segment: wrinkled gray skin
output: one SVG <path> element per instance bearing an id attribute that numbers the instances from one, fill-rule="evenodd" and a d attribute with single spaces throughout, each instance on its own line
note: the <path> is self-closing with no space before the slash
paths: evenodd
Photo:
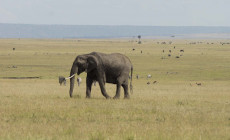
<path id="1" fill-rule="evenodd" d="M 102 95 L 107 99 L 111 98 L 110 97 L 107 93 L 105 87 L 105 83 L 110 83 L 115 84 L 117 85 L 116 94 L 113 98 L 116 99 L 120 97 L 120 90 L 121 86 L 123 87 L 124 91 L 124 98 L 129 98 L 128 85 L 129 74 L 131 70 L 130 89 L 131 93 L 132 91 L 132 77 L 133 67 L 129 58 L 121 54 L 117 53 L 107 54 L 97 52 L 93 52 L 91 53 L 77 56 L 73 64 L 70 72 L 70 76 L 71 76 L 76 73 L 79 75 L 83 72 L 87 72 L 86 85 L 86 98 L 90 98 L 91 96 L 91 89 L 93 81 L 97 81 L 99 84 L 101 91 Z M 71 98 L 72 96 L 74 86 L 75 76 L 74 77 L 70 79 L 70 90 L 69 92 Z"/>

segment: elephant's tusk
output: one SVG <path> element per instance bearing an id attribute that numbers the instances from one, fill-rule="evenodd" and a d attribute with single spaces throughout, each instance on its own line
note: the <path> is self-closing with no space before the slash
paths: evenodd
<path id="1" fill-rule="evenodd" d="M 66 80 L 69 79 L 73 78 L 75 75 L 74 73 L 73 75 L 67 78 L 65 78 Z"/>

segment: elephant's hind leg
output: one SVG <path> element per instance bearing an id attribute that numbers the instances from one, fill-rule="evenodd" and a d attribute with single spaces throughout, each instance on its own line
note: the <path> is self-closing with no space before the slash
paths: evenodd
<path id="1" fill-rule="evenodd" d="M 129 99 L 130 98 L 128 90 L 128 84 L 123 84 L 122 86 L 124 90 L 124 97 L 125 99 Z"/>
<path id="2" fill-rule="evenodd" d="M 120 92 L 121 84 L 119 83 L 117 84 L 116 95 L 112 98 L 115 99 L 119 99 L 120 97 Z"/>

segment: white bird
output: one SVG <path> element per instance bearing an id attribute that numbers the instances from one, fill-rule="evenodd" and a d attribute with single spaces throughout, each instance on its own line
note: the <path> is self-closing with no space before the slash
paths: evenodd
<path id="1" fill-rule="evenodd" d="M 79 87 L 80 85 L 82 81 L 83 80 L 79 77 L 78 76 L 77 81 Z"/>
<path id="2" fill-rule="evenodd" d="M 147 78 L 151 78 L 152 77 L 149 73 L 147 76 Z"/>

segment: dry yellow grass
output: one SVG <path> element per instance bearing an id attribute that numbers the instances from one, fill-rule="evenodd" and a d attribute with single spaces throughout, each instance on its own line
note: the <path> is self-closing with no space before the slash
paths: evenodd
<path id="1" fill-rule="evenodd" d="M 112 140 L 119 139 L 126 139 L 130 140 L 143 139 L 181 140 L 202 139 L 208 140 L 213 139 L 230 139 L 230 65 L 229 45 L 219 45 L 220 40 L 203 40 L 204 43 L 195 45 L 187 44 L 195 40 L 174 40 L 172 45 L 162 45 L 156 43 L 166 40 L 143 40 L 141 45 L 125 40 L 62 40 L 0 39 L 0 77 L 6 77 L 41 76 L 41 79 L 22 80 L 4 79 L 0 79 L 0 139 L 102 139 L 108 139 Z M 74 58 L 79 54 L 92 52 L 90 51 L 98 51 L 107 53 L 118 52 L 125 54 L 132 60 L 134 67 L 134 78 L 133 82 L 134 90 L 130 100 L 106 100 L 101 94 L 98 85 L 92 89 L 92 99 L 85 99 L 85 74 L 81 75 L 83 82 L 80 87 L 75 86 L 74 94 L 74 98 L 70 99 L 68 94 L 69 86 L 69 81 L 67 81 L 67 86 L 59 86 L 58 81 L 58 75 L 68 76 Z M 115 85 L 106 84 L 107 91 L 111 96 L 115 96 Z M 173 50 L 171 58 L 167 57 L 169 49 Z M 142 77 L 138 80 L 134 79 L 137 73 Z M 146 78 L 146 74 L 152 74 L 151 80 Z M 174 57 L 182 54 L 181 58 L 177 59 Z M 214 44 L 206 44 L 206 42 L 214 42 Z M 179 52 L 180 49 L 184 49 L 184 53 Z M 196 85 L 196 82 L 201 83 L 201 86 Z M 11 48 L 16 48 L 15 52 Z M 132 48 L 137 49 L 132 52 Z M 153 81 L 158 81 L 154 85 Z M 165 53 L 161 52 L 164 48 Z M 145 84 L 149 81 L 150 85 Z M 12 68 L 13 65 L 18 68 Z M 142 49 L 143 53 L 139 53 Z M 160 59 L 163 57 L 167 59 Z"/>

